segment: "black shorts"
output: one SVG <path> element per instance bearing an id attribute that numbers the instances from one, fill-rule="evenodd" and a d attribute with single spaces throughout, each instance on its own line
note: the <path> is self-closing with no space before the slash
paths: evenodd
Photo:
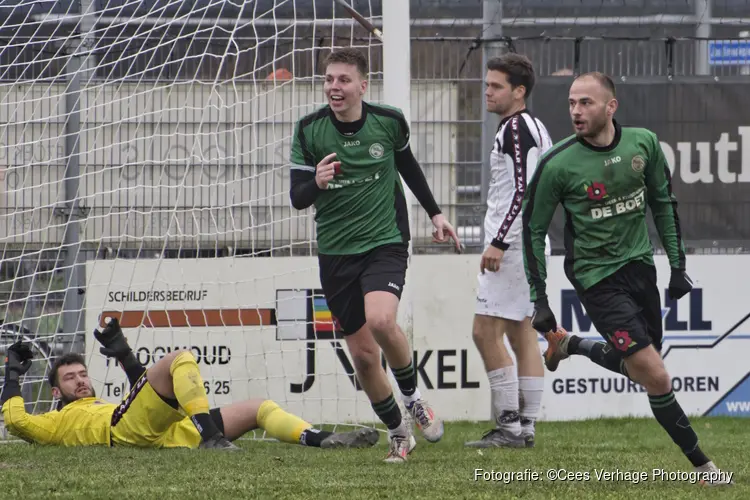
<path id="1" fill-rule="evenodd" d="M 655 267 L 642 262 L 630 262 L 616 272 L 583 292 L 580 297 L 582 304 L 597 330 L 614 349 L 626 357 L 652 344 L 659 353 L 662 347 L 663 331 L 661 308 L 661 299 L 657 283 Z"/>
<path id="2" fill-rule="evenodd" d="M 366 324 L 364 294 L 375 291 L 386 291 L 396 295 L 400 300 L 408 265 L 408 244 L 390 244 L 375 248 L 365 253 L 354 255 L 319 255 L 319 265 L 321 285 L 329 308 L 332 314 L 337 332 L 347 336 L 355 333 Z"/>

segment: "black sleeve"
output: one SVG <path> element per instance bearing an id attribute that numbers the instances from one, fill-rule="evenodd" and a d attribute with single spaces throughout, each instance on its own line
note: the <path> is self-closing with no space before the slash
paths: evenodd
<path id="1" fill-rule="evenodd" d="M 7 401 L 13 397 L 22 396 L 20 384 L 18 380 L 6 380 L 6 381 L 3 387 L 2 392 L 0 395 L 0 407 Z"/>
<path id="2" fill-rule="evenodd" d="M 395 156 L 396 165 L 399 172 L 419 203 L 425 210 L 431 218 L 441 213 L 440 209 L 436 202 L 427 182 L 422 170 L 412 152 L 410 146 L 400 151 L 396 151 Z"/>
<path id="3" fill-rule="evenodd" d="M 318 186 L 315 180 L 315 173 L 307 170 L 303 170 L 296 168 L 291 168 L 291 180 L 290 195 L 292 206 L 298 210 L 303 210 L 313 205 L 318 195 L 322 191 Z"/>

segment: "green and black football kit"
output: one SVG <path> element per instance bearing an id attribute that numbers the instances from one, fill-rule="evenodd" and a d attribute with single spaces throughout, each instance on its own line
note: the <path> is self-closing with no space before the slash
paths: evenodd
<path id="1" fill-rule="evenodd" d="M 354 333 L 365 324 L 364 295 L 372 291 L 389 291 L 400 298 L 404 286 L 408 260 L 409 226 L 407 205 L 399 173 L 430 217 L 441 213 L 409 145 L 410 130 L 402 112 L 398 108 L 362 102 L 362 117 L 354 122 L 340 122 L 328 105 L 304 117 L 296 124 L 291 150 L 291 202 L 295 209 L 302 210 L 314 204 L 321 284 L 338 330 L 345 335 Z M 334 151 L 342 165 L 324 191 L 315 182 L 316 165 Z"/>
<path id="2" fill-rule="evenodd" d="M 596 328 L 617 349 L 626 356 L 652 343 L 659 350 L 662 340 L 661 300 L 656 280 L 652 246 L 647 230 L 646 213 L 649 207 L 674 275 L 684 276 L 685 257 L 675 196 L 672 191 L 670 171 L 656 135 L 647 129 L 624 127 L 615 122 L 615 138 L 608 147 L 596 147 L 574 136 L 559 142 L 542 157 L 527 190 L 523 211 L 524 259 L 532 301 L 546 304 L 545 236 L 558 204 L 562 204 L 565 215 L 564 245 L 565 249 L 564 270 Z"/>

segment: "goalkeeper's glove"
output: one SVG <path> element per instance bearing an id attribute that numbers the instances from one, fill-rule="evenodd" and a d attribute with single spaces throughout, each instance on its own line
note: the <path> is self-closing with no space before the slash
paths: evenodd
<path id="1" fill-rule="evenodd" d="M 132 351 L 120 327 L 117 318 L 113 318 L 101 332 L 97 329 L 94 330 L 94 337 L 104 346 L 100 349 L 100 353 L 108 357 L 113 357 L 118 360 L 122 359 L 131 353 Z"/>
<path id="2" fill-rule="evenodd" d="M 550 308 L 547 299 L 543 298 L 538 300 L 534 303 L 534 313 L 532 319 L 532 327 L 544 336 L 548 333 L 557 329 L 557 323 L 554 314 Z"/>
<path id="3" fill-rule="evenodd" d="M 684 270 L 673 268 L 672 267 L 668 290 L 669 297 L 674 300 L 678 300 L 690 292 L 693 288 L 693 284 L 691 280 Z"/>
<path id="4" fill-rule="evenodd" d="M 32 364 L 33 354 L 30 343 L 26 343 L 19 341 L 8 347 L 5 359 L 5 381 L 18 381 L 30 368 Z"/>
<path id="5" fill-rule="evenodd" d="M 0 394 L 0 407 L 12 397 L 21 396 L 20 377 L 26 373 L 30 368 L 32 364 L 33 354 L 29 343 L 24 343 L 19 341 L 8 347 L 7 353 L 5 359 L 5 379 L 2 391 Z"/>

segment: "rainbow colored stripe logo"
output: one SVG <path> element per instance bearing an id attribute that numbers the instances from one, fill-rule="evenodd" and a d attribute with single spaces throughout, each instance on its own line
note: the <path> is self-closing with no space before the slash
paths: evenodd
<path id="1" fill-rule="evenodd" d="M 330 310 L 324 297 L 313 297 L 313 320 L 314 330 L 317 332 L 325 332 L 334 333 L 334 325 L 331 311 Z"/>

